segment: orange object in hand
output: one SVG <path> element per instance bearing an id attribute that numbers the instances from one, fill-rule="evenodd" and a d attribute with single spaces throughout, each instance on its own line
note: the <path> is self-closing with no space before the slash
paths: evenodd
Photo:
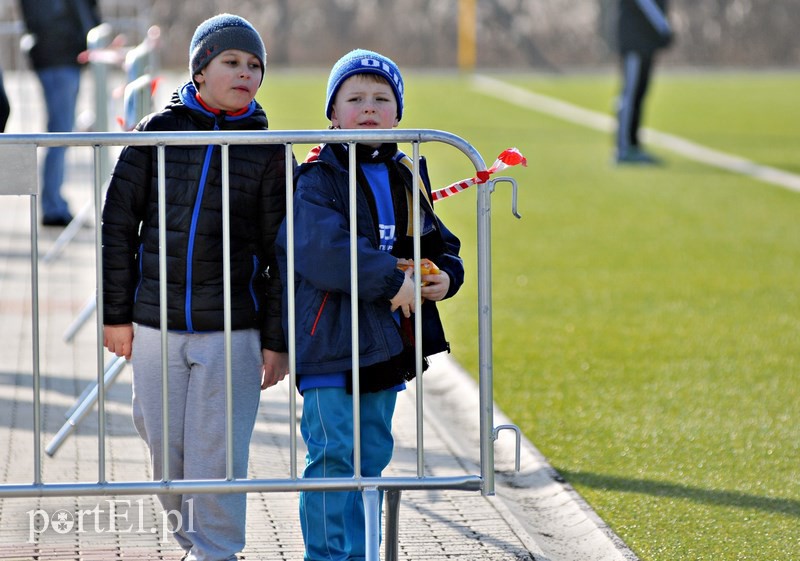
<path id="1" fill-rule="evenodd" d="M 439 274 L 440 270 L 438 268 L 433 262 L 426 258 L 422 258 L 420 261 L 420 271 L 421 275 Z M 397 267 L 401 270 L 414 269 L 414 261 L 402 259 L 398 261 Z M 427 283 L 423 281 L 422 286 L 426 285 Z"/>

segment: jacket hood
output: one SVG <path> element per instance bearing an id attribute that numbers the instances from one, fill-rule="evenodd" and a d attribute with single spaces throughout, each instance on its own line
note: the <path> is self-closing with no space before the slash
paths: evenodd
<path id="1" fill-rule="evenodd" d="M 325 163 L 347 175 L 349 165 L 346 159 L 347 145 L 335 143 L 334 144 L 324 143 L 316 146 L 311 149 L 302 163 L 295 171 L 295 178 L 306 171 L 309 165 L 319 161 Z M 384 143 L 377 149 L 360 144 L 356 145 L 358 163 L 399 161 L 404 155 L 398 149 L 397 143 Z"/>
<path id="2" fill-rule="evenodd" d="M 222 128 L 231 129 L 242 129 L 267 128 L 268 121 L 265 111 L 254 99 L 250 102 L 246 110 L 233 116 L 222 111 L 224 126 L 220 122 L 219 116 L 202 105 L 197 98 L 197 90 L 193 82 L 188 81 L 176 90 L 173 94 L 168 107 L 173 110 L 191 112 L 193 118 L 202 120 L 207 123 L 218 122 Z M 207 125 L 202 128 L 214 128 Z"/>

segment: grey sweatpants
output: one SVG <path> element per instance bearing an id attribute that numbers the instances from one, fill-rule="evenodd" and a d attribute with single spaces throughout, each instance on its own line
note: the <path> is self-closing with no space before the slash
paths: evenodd
<path id="1" fill-rule="evenodd" d="M 224 332 L 188 334 L 169 332 L 168 337 L 169 403 L 169 479 L 224 479 L 226 475 L 226 408 Z M 246 494 L 163 494 L 158 497 L 172 525 L 175 538 L 193 561 L 221 561 L 231 559 L 245 546 Z M 137 430 L 149 447 L 154 480 L 160 480 L 163 472 L 161 338 L 159 330 L 136 325 L 132 356 L 133 378 L 133 419 Z M 240 479 L 247 476 L 248 454 L 259 402 L 262 359 L 258 330 L 232 331 L 233 441 L 233 476 Z"/>

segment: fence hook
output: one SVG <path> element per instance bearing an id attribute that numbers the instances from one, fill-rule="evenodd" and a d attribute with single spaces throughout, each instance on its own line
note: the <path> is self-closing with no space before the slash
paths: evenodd
<path id="1" fill-rule="evenodd" d="M 512 184 L 512 213 L 517 219 L 521 219 L 521 216 L 518 212 L 518 186 L 517 182 L 514 178 L 507 176 L 503 176 L 490 180 L 489 193 L 494 193 L 496 183 L 507 182 Z"/>
<path id="2" fill-rule="evenodd" d="M 497 441 L 500 430 L 512 430 L 515 434 L 516 440 L 515 463 L 515 471 L 519 472 L 521 469 L 521 462 L 520 458 L 521 454 L 521 432 L 518 426 L 511 424 L 503 424 L 492 429 L 492 441 Z"/>

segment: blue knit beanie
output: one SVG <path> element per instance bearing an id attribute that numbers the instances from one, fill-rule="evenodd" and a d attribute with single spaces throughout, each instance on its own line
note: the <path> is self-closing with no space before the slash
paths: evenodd
<path id="1" fill-rule="evenodd" d="M 250 53 L 257 57 L 261 65 L 263 82 L 266 59 L 265 47 L 259 34 L 251 24 L 243 18 L 232 14 L 223 13 L 212 17 L 203 22 L 196 28 L 190 44 L 189 55 L 190 63 L 189 67 L 192 80 L 195 75 L 208 65 L 210 61 L 224 51 L 230 49 L 235 49 Z"/>
<path id="2" fill-rule="evenodd" d="M 326 117 L 330 120 L 333 103 L 337 92 L 346 79 L 354 75 L 367 73 L 374 74 L 384 77 L 392 87 L 397 103 L 397 120 L 401 119 L 403 111 L 403 100 L 404 84 L 398 67 L 392 60 L 376 52 L 360 49 L 356 49 L 343 56 L 334 64 L 329 77 L 327 88 L 326 111 Z"/>

